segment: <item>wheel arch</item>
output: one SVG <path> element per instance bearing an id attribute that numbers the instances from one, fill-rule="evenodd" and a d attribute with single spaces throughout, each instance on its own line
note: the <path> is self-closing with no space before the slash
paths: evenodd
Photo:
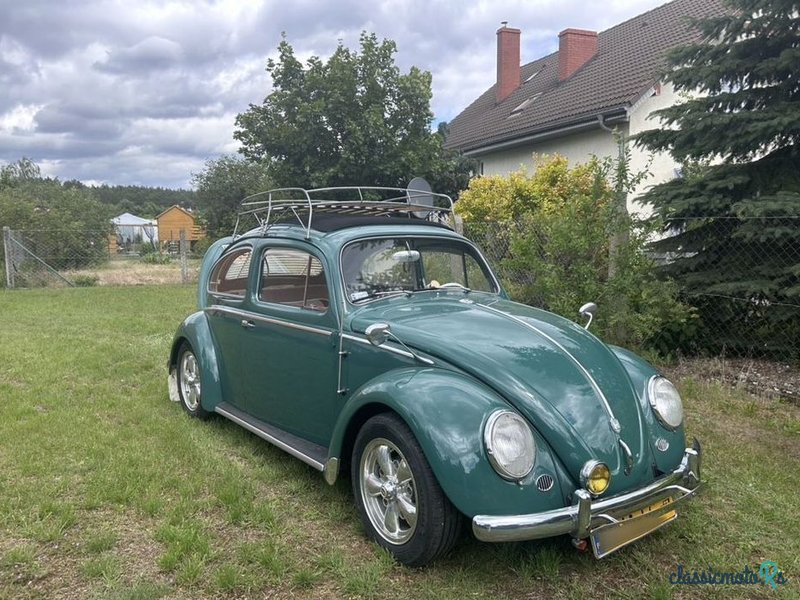
<path id="1" fill-rule="evenodd" d="M 173 338 L 168 361 L 168 375 L 171 380 L 176 370 L 179 350 L 185 344 L 189 344 L 194 351 L 200 366 L 203 389 L 201 399 L 201 405 L 207 412 L 213 412 L 215 406 L 222 401 L 222 391 L 220 375 L 220 368 L 211 331 L 204 312 L 196 312 L 185 319 L 176 332 Z"/>
<path id="2" fill-rule="evenodd" d="M 364 385 L 347 401 L 336 424 L 329 449 L 329 461 L 336 460 L 341 472 L 350 461 L 356 436 L 363 424 L 373 416 L 383 412 L 393 412 L 409 427 L 419 444 L 439 484 L 450 501 L 462 513 L 469 517 L 479 514 L 510 514 L 521 511 L 543 510 L 563 506 L 558 493 L 544 495 L 536 489 L 534 472 L 520 483 L 504 480 L 494 471 L 488 460 L 483 441 L 484 425 L 490 414 L 499 409 L 510 409 L 509 404 L 497 394 L 468 377 L 458 373 L 436 369 L 410 367 L 385 373 Z M 549 454 L 542 452 L 542 467 L 552 471 L 553 467 Z"/>

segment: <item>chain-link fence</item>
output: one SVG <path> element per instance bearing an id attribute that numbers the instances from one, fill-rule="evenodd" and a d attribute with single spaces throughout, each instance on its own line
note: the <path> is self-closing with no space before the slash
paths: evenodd
<path id="1" fill-rule="evenodd" d="M 0 257 L 0 285 L 9 288 L 22 288 L 62 286 L 128 285 L 182 283 L 196 282 L 199 270 L 202 248 L 187 241 L 188 231 L 179 241 L 139 243 L 133 252 L 131 244 L 119 245 L 116 234 L 102 231 L 48 230 L 14 230 L 4 227 L 2 250 Z"/>
<path id="2" fill-rule="evenodd" d="M 512 298 L 578 320 L 577 307 L 590 300 L 601 305 L 594 328 L 610 341 L 650 347 L 664 354 L 704 354 L 746 357 L 768 357 L 790 360 L 800 359 L 800 218 L 728 219 L 698 217 L 683 223 L 668 235 L 651 236 L 621 268 L 610 259 L 609 238 L 574 233 L 568 240 L 532 223 L 463 223 L 463 232 L 481 247 Z M 3 230 L 0 284 L 10 288 L 175 283 L 196 282 L 203 248 L 187 243 L 141 244 L 136 254 L 114 242 L 107 232 L 59 230 Z M 685 310 L 677 310 L 671 298 L 678 299 Z"/>
<path id="3" fill-rule="evenodd" d="M 624 343 L 609 326 L 603 331 L 603 319 L 614 319 L 628 326 L 636 326 L 637 320 L 619 320 L 620 311 L 638 312 L 637 317 L 649 327 L 636 342 L 666 355 L 706 355 L 753 358 L 760 357 L 794 361 L 800 359 L 800 218 L 763 218 L 743 219 L 698 217 L 683 222 L 667 233 L 651 233 L 639 239 L 638 256 L 630 257 L 621 270 L 614 273 L 610 236 L 591 247 L 576 239 L 566 241 L 532 223 L 463 223 L 463 233 L 481 247 L 512 298 L 578 320 L 577 309 L 584 301 L 596 301 L 600 306 L 597 322 L 604 337 Z M 675 310 L 671 297 L 689 310 Z"/>

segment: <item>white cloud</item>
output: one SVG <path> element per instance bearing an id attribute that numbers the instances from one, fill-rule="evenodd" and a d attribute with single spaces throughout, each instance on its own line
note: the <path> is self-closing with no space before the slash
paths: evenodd
<path id="1" fill-rule="evenodd" d="M 29 133 L 33 131 L 35 127 L 35 116 L 43 106 L 33 104 L 15 106 L 4 114 L 0 114 L 0 132 L 12 135 Z"/>
<path id="2" fill-rule="evenodd" d="M 437 121 L 450 120 L 494 82 L 495 72 L 495 31 L 502 20 L 522 29 L 523 61 L 529 61 L 557 48 L 557 32 L 569 26 L 601 30 L 658 5 L 664 0 L 612 0 L 591 5 L 577 0 L 480 0 L 467 4 L 456 0 L 340 0 L 331 3 L 314 0 L 219 0 L 215 1 L 153 0 L 130 2 L 122 0 L 26 0 L 25 4 L 0 2 L 0 162 L 11 162 L 28 155 L 61 179 L 156 185 L 185 186 L 208 158 L 236 151 L 238 145 L 232 138 L 235 116 L 251 103 L 260 103 L 271 88 L 265 68 L 267 57 L 274 56 L 283 31 L 300 58 L 330 55 L 339 41 L 354 49 L 362 29 L 397 42 L 396 61 L 403 71 L 414 65 L 433 73 L 433 108 Z"/>

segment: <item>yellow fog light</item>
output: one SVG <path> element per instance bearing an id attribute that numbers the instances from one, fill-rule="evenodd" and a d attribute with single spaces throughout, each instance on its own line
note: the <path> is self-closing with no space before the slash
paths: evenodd
<path id="1" fill-rule="evenodd" d="M 596 460 L 589 460 L 583 467 L 580 474 L 581 478 L 581 483 L 592 495 L 597 496 L 605 492 L 610 484 L 611 475 L 608 466 Z"/>

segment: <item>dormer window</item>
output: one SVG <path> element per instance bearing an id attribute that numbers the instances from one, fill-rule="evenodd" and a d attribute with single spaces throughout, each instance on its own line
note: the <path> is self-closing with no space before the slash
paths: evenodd
<path id="1" fill-rule="evenodd" d="M 521 103 L 515 108 L 511 111 L 510 116 L 513 116 L 519 114 L 532 104 L 535 100 L 541 96 L 541 92 L 535 94 Z"/>
<path id="2" fill-rule="evenodd" d="M 542 72 L 547 65 L 545 64 L 537 70 L 526 79 L 524 83 L 527 83 L 531 81 L 538 75 Z"/>

